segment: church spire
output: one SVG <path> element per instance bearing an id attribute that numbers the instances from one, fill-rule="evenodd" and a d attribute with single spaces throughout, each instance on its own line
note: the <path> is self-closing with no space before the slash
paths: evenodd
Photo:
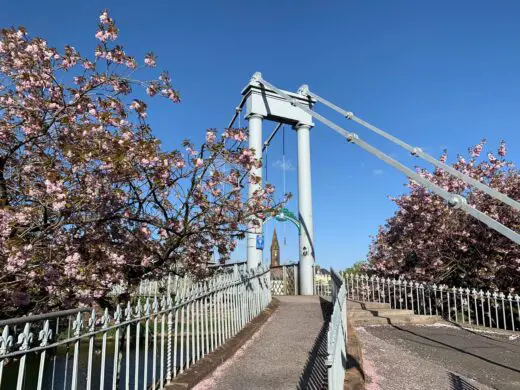
<path id="1" fill-rule="evenodd" d="M 271 267 L 280 265 L 280 248 L 276 232 L 276 229 L 274 229 L 273 236 L 271 242 Z"/>

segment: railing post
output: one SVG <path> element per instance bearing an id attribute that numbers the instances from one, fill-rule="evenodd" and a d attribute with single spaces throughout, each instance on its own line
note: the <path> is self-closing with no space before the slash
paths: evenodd
<path id="1" fill-rule="evenodd" d="M 282 270 L 283 295 L 288 295 L 287 290 L 287 269 L 285 265 L 284 267 L 283 265 Z"/>
<path id="2" fill-rule="evenodd" d="M 294 295 L 298 295 L 299 288 L 298 267 L 299 266 L 293 266 L 294 280 Z M 313 279 L 314 281 L 314 277 L 313 275 Z"/>

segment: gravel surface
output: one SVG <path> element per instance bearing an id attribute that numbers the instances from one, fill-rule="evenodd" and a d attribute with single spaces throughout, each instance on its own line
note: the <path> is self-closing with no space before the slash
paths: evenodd
<path id="1" fill-rule="evenodd" d="M 504 335 L 485 332 L 475 332 L 452 326 L 438 325 L 424 326 L 374 326 L 357 328 L 357 333 L 363 346 L 363 358 L 365 374 L 369 377 L 370 382 L 367 386 L 367 390 L 380 389 L 451 389 L 456 390 L 491 389 L 520 389 L 520 338 L 510 339 L 508 335 Z"/>
<path id="2" fill-rule="evenodd" d="M 254 336 L 230 359 L 223 364 L 208 378 L 198 384 L 194 389 L 199 390 L 209 389 L 213 390 L 284 389 L 321 389 L 326 371 L 323 358 L 323 350 L 325 346 L 325 318 L 329 303 L 321 302 L 317 296 L 289 296 L 287 297 L 277 297 L 281 302 L 280 307 Z M 313 364 L 308 364 L 308 357 L 312 357 Z"/>

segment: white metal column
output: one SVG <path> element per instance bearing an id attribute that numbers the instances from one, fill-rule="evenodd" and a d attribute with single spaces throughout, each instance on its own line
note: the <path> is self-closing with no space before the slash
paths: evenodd
<path id="1" fill-rule="evenodd" d="M 298 123 L 295 127 L 297 132 L 298 152 L 298 197 L 299 219 L 301 227 L 300 236 L 299 270 L 300 290 L 300 295 L 313 295 L 313 269 L 315 253 L 314 252 L 313 227 L 311 175 L 310 152 L 310 125 Z"/>
<path id="2" fill-rule="evenodd" d="M 249 269 L 258 267 L 262 262 L 263 249 L 256 249 L 256 244 L 257 236 L 262 236 L 263 232 L 263 226 L 262 221 L 259 221 L 259 227 L 254 227 L 252 223 L 249 225 L 247 237 L 247 265 Z M 252 113 L 246 118 L 249 123 L 249 148 L 255 150 L 255 156 L 258 160 L 262 158 L 262 126 L 263 116 L 258 114 Z M 255 191 L 262 188 L 262 167 L 251 169 L 250 173 L 261 178 L 260 183 L 249 183 L 249 197 L 250 199 Z"/>

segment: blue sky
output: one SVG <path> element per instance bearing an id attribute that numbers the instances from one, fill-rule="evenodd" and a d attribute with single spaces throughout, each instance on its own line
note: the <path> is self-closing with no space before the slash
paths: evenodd
<path id="1" fill-rule="evenodd" d="M 150 118 L 155 132 L 168 148 L 178 146 L 185 137 L 200 142 L 207 127 L 225 127 L 240 99 L 240 92 L 254 71 L 261 71 L 266 79 L 283 89 L 296 90 L 301 83 L 308 83 L 312 90 L 427 152 L 438 155 L 446 148 L 451 152 L 451 160 L 484 137 L 494 149 L 500 139 L 507 140 L 511 159 L 517 162 L 520 156 L 520 26 L 520 1 L 346 1 L 178 1 L 34 1 L 30 4 L 3 0 L 0 26 L 23 25 L 34 35 L 42 35 L 54 46 L 73 45 L 84 54 L 92 53 L 96 43 L 94 37 L 99 10 L 109 8 L 121 31 L 121 41 L 126 51 L 140 57 L 150 50 L 158 54 L 160 67 L 169 70 L 183 97 L 183 103 L 173 107 L 157 100 L 150 107 Z M 366 255 L 371 236 L 395 210 L 387 196 L 403 193 L 406 178 L 318 123 L 311 136 L 316 259 L 321 266 L 345 267 Z M 393 145 L 331 113 L 331 118 L 411 166 L 418 162 Z M 267 228 L 267 235 L 276 226 L 282 246 L 282 260 L 297 260 L 297 234 L 292 226 L 270 223 Z M 281 159 L 281 141 L 278 137 L 268 155 L 268 174 L 271 182 L 281 188 L 282 171 L 276 161 Z M 295 168 L 297 160 L 294 130 L 286 128 L 286 157 Z M 296 194 L 296 170 L 290 168 L 286 173 L 287 189 Z M 288 208 L 297 211 L 296 195 Z M 264 126 L 266 137 L 275 124 Z M 245 252 L 241 248 L 234 257 L 242 258 Z"/>

